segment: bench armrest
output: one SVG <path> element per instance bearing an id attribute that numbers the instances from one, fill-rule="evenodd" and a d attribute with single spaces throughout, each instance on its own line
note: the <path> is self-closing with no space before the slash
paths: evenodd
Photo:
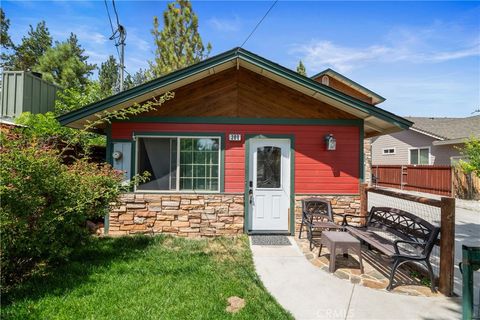
<path id="1" fill-rule="evenodd" d="M 348 217 L 359 217 L 358 215 L 346 214 L 336 214 L 342 216 L 343 216 L 342 226 L 348 226 L 348 223 L 346 219 Z"/>
<path id="2" fill-rule="evenodd" d="M 401 254 L 399 250 L 398 245 L 399 243 L 403 243 L 415 245 L 421 245 L 421 243 L 415 241 L 401 240 L 395 240 L 393 243 L 394 248 L 396 255 L 399 255 L 411 257 L 421 257 L 417 255 L 409 255 Z"/>

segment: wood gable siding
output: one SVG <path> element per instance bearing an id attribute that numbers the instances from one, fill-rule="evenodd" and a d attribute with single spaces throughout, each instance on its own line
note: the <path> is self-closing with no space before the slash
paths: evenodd
<path id="1" fill-rule="evenodd" d="M 332 77 L 327 75 L 329 79 L 329 87 L 353 97 L 367 103 L 372 104 L 372 98 L 353 88 L 336 79 Z M 313 79 L 316 81 L 322 84 L 322 80 L 323 76 Z"/>
<path id="2" fill-rule="evenodd" d="M 239 70 L 231 69 L 221 72 L 175 90 L 175 98 L 167 103 L 158 110 L 146 114 L 146 116 L 205 117 L 213 117 L 217 116 L 226 117 L 259 118 L 286 118 L 319 119 L 357 119 L 356 117 L 297 91 L 246 69 L 240 68 Z"/>

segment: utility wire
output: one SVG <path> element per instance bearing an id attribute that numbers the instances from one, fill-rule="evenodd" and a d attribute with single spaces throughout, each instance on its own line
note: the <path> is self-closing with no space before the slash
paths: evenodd
<path id="1" fill-rule="evenodd" d="M 279 0 L 275 0 L 268 10 L 262 18 L 257 24 L 252 31 L 241 45 L 239 48 L 242 48 L 245 44 L 255 32 L 260 25 L 266 17 L 276 4 L 278 1 Z"/>
<path id="2" fill-rule="evenodd" d="M 114 12 L 116 16 L 117 26 L 120 26 L 119 20 L 118 13 L 116 9 L 116 6 L 114 0 L 112 0 L 113 8 L 114 8 Z"/>
<path id="3" fill-rule="evenodd" d="M 112 35 L 109 39 L 114 41 L 117 54 L 117 57 L 120 61 L 120 55 L 118 47 L 118 44 L 116 40 L 117 38 L 117 36 L 115 36 L 117 32 L 114 28 L 113 25 L 109 11 L 108 5 L 106 0 L 104 0 L 104 2 L 106 10 L 110 24 L 112 33 Z"/>
<path id="4" fill-rule="evenodd" d="M 107 6 L 107 2 L 108 1 L 104 0 L 104 2 L 106 10 L 110 24 L 111 28 L 112 34 L 115 32 L 113 26 L 111 18 L 109 11 L 108 4 Z"/>

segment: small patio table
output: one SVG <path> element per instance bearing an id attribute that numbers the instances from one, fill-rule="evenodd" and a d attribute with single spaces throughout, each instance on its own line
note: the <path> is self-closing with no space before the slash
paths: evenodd
<path id="1" fill-rule="evenodd" d="M 322 250 L 324 244 L 330 251 L 329 272 L 335 272 L 336 249 L 342 249 L 345 254 L 350 248 L 358 255 L 361 273 L 364 272 L 362 259 L 361 252 L 361 245 L 360 241 L 348 233 L 347 232 L 323 231 L 321 237 L 320 242 L 319 257 Z"/>

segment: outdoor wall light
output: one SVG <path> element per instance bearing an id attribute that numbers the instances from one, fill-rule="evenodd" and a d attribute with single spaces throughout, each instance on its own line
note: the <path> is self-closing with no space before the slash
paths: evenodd
<path id="1" fill-rule="evenodd" d="M 121 159 L 123 155 L 122 152 L 118 151 L 114 151 L 112 154 L 112 158 L 115 160 L 117 160 L 117 161 Z"/>
<path id="2" fill-rule="evenodd" d="M 336 140 L 334 136 L 330 133 L 331 134 L 326 135 L 324 139 L 325 139 L 326 150 L 330 151 L 335 150 L 336 150 Z"/>

